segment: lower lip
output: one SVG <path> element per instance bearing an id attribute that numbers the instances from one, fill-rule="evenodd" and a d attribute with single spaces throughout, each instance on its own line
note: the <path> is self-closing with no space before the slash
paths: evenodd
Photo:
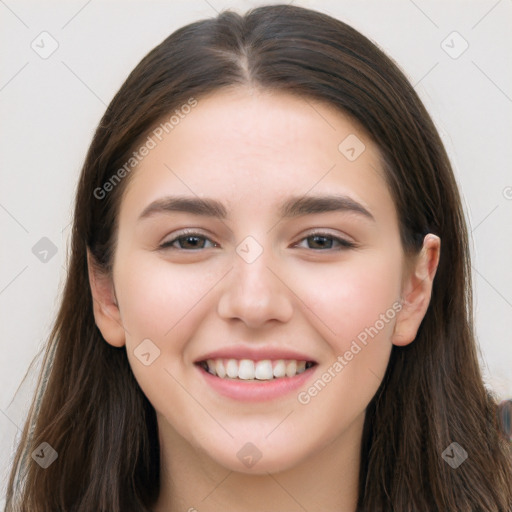
<path id="1" fill-rule="evenodd" d="M 283 397 L 295 391 L 305 384 L 308 379 L 314 374 L 317 364 L 301 373 L 291 377 L 286 377 L 264 381 L 246 381 L 237 379 L 221 378 L 213 375 L 200 366 L 196 367 L 208 385 L 212 387 L 217 393 L 230 398 L 241 401 L 256 402 L 267 401 Z"/>

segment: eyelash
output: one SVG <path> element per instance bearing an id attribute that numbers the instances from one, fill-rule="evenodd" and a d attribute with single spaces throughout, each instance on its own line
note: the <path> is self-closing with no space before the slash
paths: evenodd
<path id="1" fill-rule="evenodd" d="M 182 239 L 189 237 L 201 238 L 212 241 L 207 237 L 197 232 L 189 231 L 191 232 L 184 232 L 173 239 L 163 243 L 158 248 L 163 250 L 170 249 L 188 252 L 196 252 L 204 248 L 192 249 L 187 249 L 172 247 L 173 244 Z M 315 236 L 333 240 L 341 246 L 337 250 L 345 250 L 357 247 L 357 244 L 354 243 L 339 237 L 334 236 L 328 233 L 322 232 L 313 232 L 302 238 L 299 242 Z M 318 252 L 323 251 L 332 251 L 337 249 L 331 248 L 325 249 L 310 249 Z M 215 246 L 219 245 L 214 242 Z"/>

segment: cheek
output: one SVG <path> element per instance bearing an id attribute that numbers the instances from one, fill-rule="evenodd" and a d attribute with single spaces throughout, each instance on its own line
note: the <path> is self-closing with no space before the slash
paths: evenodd
<path id="1" fill-rule="evenodd" d="M 317 410 L 331 409 L 334 403 L 342 405 L 335 414 L 339 422 L 348 417 L 355 417 L 363 411 L 377 390 L 386 370 L 392 346 L 391 338 L 399 305 L 401 274 L 400 253 L 392 254 L 379 251 L 345 261 L 334 266 L 319 266 L 315 271 L 303 272 L 304 279 L 300 281 L 304 286 L 301 293 L 312 312 L 309 317 L 328 345 L 330 356 L 319 370 L 316 381 L 299 396 L 299 403 L 307 405 L 306 410 Z"/>
<path id="2" fill-rule="evenodd" d="M 391 334 L 396 313 L 393 307 L 400 296 L 401 268 L 400 257 L 380 251 L 358 255 L 341 262 L 305 267 L 292 269 L 290 276 L 294 274 L 302 276 L 300 280 L 294 279 L 298 284 L 297 292 L 309 309 L 311 320 L 336 352 L 343 352 L 349 348 L 351 341 L 357 338 L 364 339 L 364 333 L 375 324 L 379 332 L 379 338 L 386 338 Z"/>
<path id="3" fill-rule="evenodd" d="M 210 265 L 201 269 L 199 265 L 176 265 L 162 259 L 132 255 L 130 259 L 126 258 L 123 264 L 119 265 L 116 275 L 116 291 L 119 297 L 122 317 L 127 333 L 127 348 L 133 348 L 145 338 L 154 339 L 160 348 L 166 352 L 180 353 L 197 323 L 197 318 L 206 306 L 209 293 L 222 276 L 222 272 L 218 272 Z"/>
<path id="4" fill-rule="evenodd" d="M 124 325 L 126 329 L 126 348 L 129 361 L 136 380 L 157 411 L 166 411 L 174 424 L 179 425 L 184 421 L 181 413 L 186 410 L 191 422 L 195 417 L 198 422 L 204 419 L 180 384 L 184 381 L 184 369 L 188 368 L 192 358 L 188 344 L 196 333 L 201 319 L 213 306 L 209 294 L 225 272 L 210 266 L 200 270 L 197 265 L 174 265 L 165 260 L 132 253 L 129 258 L 120 258 L 114 277 Z M 175 404 L 179 414 L 175 415 L 174 410 L 169 410 L 169 403 Z M 143 354 L 149 354 L 145 361 Z"/>

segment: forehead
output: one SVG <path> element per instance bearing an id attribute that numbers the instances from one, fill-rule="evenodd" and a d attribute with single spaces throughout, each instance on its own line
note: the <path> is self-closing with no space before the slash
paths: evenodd
<path id="1" fill-rule="evenodd" d="M 395 210 L 384 180 L 378 149 L 361 128 L 348 117 L 328 104 L 281 92 L 268 92 L 241 87 L 236 89 L 222 90 L 198 99 L 197 104 L 160 140 L 155 139 L 156 144 L 135 168 L 124 195 L 122 212 L 140 213 L 144 205 L 166 194 L 182 194 L 216 197 L 233 207 L 249 209 L 257 206 L 260 212 L 283 202 L 289 195 L 319 194 L 336 192 L 348 194 L 371 208 Z"/>

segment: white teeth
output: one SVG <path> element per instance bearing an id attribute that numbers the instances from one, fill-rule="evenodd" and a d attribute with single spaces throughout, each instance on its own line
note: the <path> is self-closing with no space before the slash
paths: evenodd
<path id="1" fill-rule="evenodd" d="M 208 361 L 207 359 L 208 371 L 214 375 L 216 375 L 215 362 L 213 359 L 209 359 Z"/>
<path id="2" fill-rule="evenodd" d="M 297 366 L 297 362 L 292 360 L 293 361 L 289 361 L 286 366 L 286 375 L 287 377 L 291 377 L 295 375 L 296 374 Z"/>
<path id="3" fill-rule="evenodd" d="M 273 370 L 273 374 L 275 378 L 280 378 L 285 376 L 286 374 L 286 365 L 284 361 L 282 360 L 278 360 L 274 366 Z"/>
<path id="4" fill-rule="evenodd" d="M 235 360 L 237 359 L 208 359 L 202 363 L 204 369 L 213 375 L 224 378 L 247 380 L 271 380 L 275 378 L 293 377 L 304 372 L 314 364 L 310 362 L 293 360 L 261 360 L 256 362 L 249 359 Z"/>
<path id="5" fill-rule="evenodd" d="M 253 380 L 255 376 L 255 366 L 252 360 L 243 359 L 239 362 L 238 375 L 239 378 L 245 380 Z"/>
<path id="6" fill-rule="evenodd" d="M 238 362 L 234 359 L 230 359 L 227 361 L 226 370 L 227 376 L 231 378 L 237 378 L 238 376 Z"/>
<path id="7" fill-rule="evenodd" d="M 255 378 L 261 380 L 271 380 L 273 377 L 272 361 L 268 360 L 257 361 L 255 368 Z"/>
<path id="8" fill-rule="evenodd" d="M 215 361 L 215 369 L 216 375 L 222 378 L 224 378 L 226 375 L 226 371 L 222 359 L 219 359 Z"/>

